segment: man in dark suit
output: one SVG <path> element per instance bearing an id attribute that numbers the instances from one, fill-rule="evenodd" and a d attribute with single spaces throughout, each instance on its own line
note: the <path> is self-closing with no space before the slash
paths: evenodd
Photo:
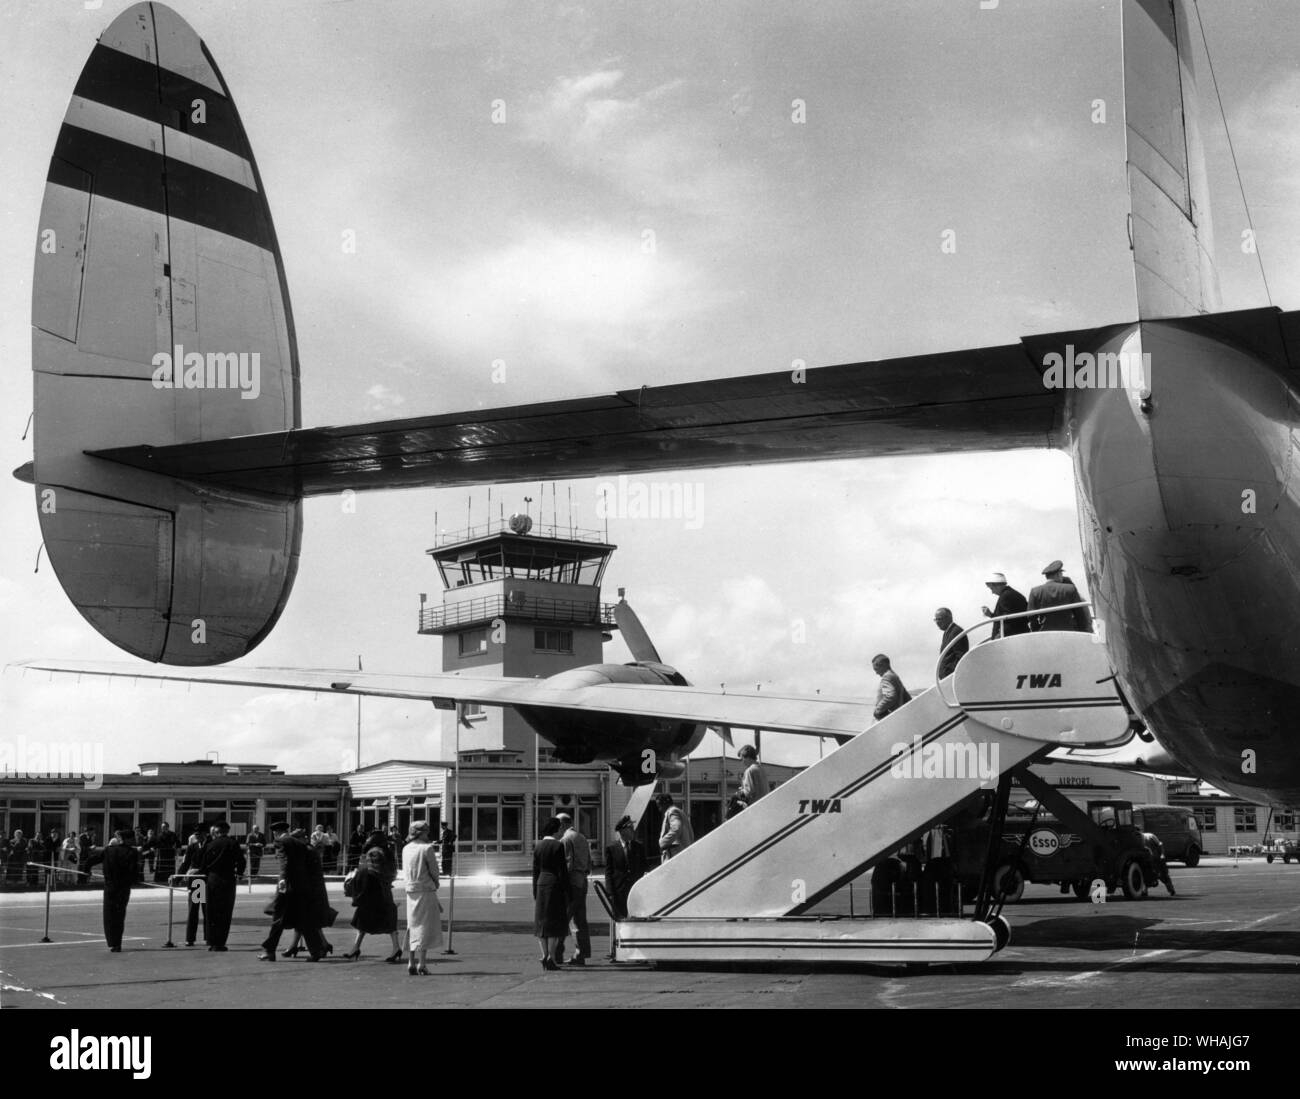
<path id="1" fill-rule="evenodd" d="M 995 606 L 991 610 L 986 606 L 981 608 L 986 617 L 1001 619 L 1005 616 L 1024 612 L 1028 609 L 1025 596 L 1009 585 L 1003 573 L 993 573 L 985 584 L 996 597 Z M 1029 618 L 1022 617 L 1001 621 L 994 621 L 992 639 L 1015 636 L 1029 631 Z"/>
<path id="2" fill-rule="evenodd" d="M 105 938 L 111 952 L 120 952 L 124 930 L 125 916 L 131 888 L 139 873 L 139 861 L 137 849 L 127 841 L 127 834 L 119 829 L 107 847 L 91 854 L 88 860 L 88 867 L 102 862 L 104 880 L 103 903 L 103 919 Z"/>
<path id="3" fill-rule="evenodd" d="M 951 611 L 945 607 L 941 607 L 936 610 L 934 617 L 935 624 L 942 632 L 940 647 L 941 652 L 956 639 L 961 638 L 940 658 L 939 679 L 945 678 L 954 672 L 959 661 L 969 651 L 969 639 L 962 635 L 964 629 L 954 622 Z"/>
<path id="4" fill-rule="evenodd" d="M 326 953 L 321 933 L 320 909 L 313 886 L 308 846 L 304 841 L 291 834 L 287 822 L 279 821 L 270 826 L 279 850 L 280 866 L 280 880 L 271 910 L 273 921 L 267 937 L 263 942 L 259 960 L 274 962 L 280 937 L 285 927 L 293 928 L 300 932 L 308 947 L 310 960 L 317 961 Z"/>
<path id="5" fill-rule="evenodd" d="M 631 818 L 625 815 L 616 826 L 618 841 L 607 846 L 604 853 L 604 868 L 605 886 L 618 919 L 627 918 L 627 902 L 632 886 L 644 875 L 646 868 L 646 856 L 643 848 L 635 839 Z"/>
<path id="6" fill-rule="evenodd" d="M 265 839 L 260 829 L 254 826 L 247 836 L 247 852 L 250 868 L 250 876 L 254 877 L 258 876 L 265 843 Z"/>
<path id="7" fill-rule="evenodd" d="M 1051 608 L 1082 602 L 1082 596 L 1072 581 L 1063 575 L 1063 563 L 1057 559 L 1042 570 L 1047 582 L 1032 589 L 1028 602 L 1028 610 L 1046 612 L 1038 616 L 1034 629 L 1044 631 L 1069 631 L 1092 632 L 1091 617 L 1086 607 L 1079 607 L 1072 610 L 1053 611 Z"/>
<path id="8" fill-rule="evenodd" d="M 176 853 L 179 840 L 167 822 L 163 820 L 156 841 L 157 860 L 155 866 L 154 883 L 166 883 L 169 877 L 176 873 Z"/>
<path id="9" fill-rule="evenodd" d="M 211 841 L 204 850 L 200 866 L 206 877 L 206 890 L 208 910 L 208 950 L 218 952 L 225 952 L 235 904 L 237 879 L 245 872 L 245 857 L 237 840 L 229 835 L 229 824 L 223 819 L 210 828 Z"/>

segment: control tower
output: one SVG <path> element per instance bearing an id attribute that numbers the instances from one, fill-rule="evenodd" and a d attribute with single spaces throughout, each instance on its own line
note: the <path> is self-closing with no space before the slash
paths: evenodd
<path id="1" fill-rule="evenodd" d="M 427 551 L 437 565 L 443 586 L 441 606 L 432 606 L 422 594 L 418 633 L 442 636 L 442 672 L 473 669 L 476 673 L 541 678 L 603 660 L 602 646 L 615 627 L 612 604 L 601 603 L 601 581 L 614 546 L 605 542 L 598 532 L 535 524 L 528 515 L 519 514 L 440 536 L 437 545 Z M 512 709 L 467 707 L 460 735 L 460 753 L 486 763 L 534 765 L 535 732 Z M 542 742 L 542 763 L 549 760 L 549 746 Z M 450 757 L 452 744 L 444 743 L 444 753 Z"/>

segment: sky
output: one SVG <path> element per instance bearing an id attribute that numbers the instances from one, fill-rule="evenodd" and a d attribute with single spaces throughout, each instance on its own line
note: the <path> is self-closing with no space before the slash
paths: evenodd
<path id="1" fill-rule="evenodd" d="M 258 3 L 173 2 L 206 42 L 230 86 L 258 160 L 285 261 L 298 335 L 305 426 L 517 404 L 658 384 L 1008 343 L 1024 335 L 1130 320 L 1134 301 L 1125 226 L 1119 18 L 1116 0 L 872 3 Z M 1054 557 L 1083 585 L 1070 459 L 1059 452 L 1030 452 L 795 464 L 639 477 L 687 488 L 699 511 L 671 518 L 610 517 L 606 601 L 623 586 L 665 659 L 694 682 L 854 697 L 874 694 L 870 656 L 885 650 L 910 688 L 931 681 L 939 637 L 931 616 L 943 604 L 967 627 L 980 619 L 991 569 L 1026 593 Z M 409 674 L 438 670 L 439 640 L 415 633 L 420 592 L 436 600 L 440 582 L 424 550 L 486 509 L 486 489 L 365 493 L 351 512 L 329 496 L 306 502 L 301 568 L 287 611 L 246 665 L 344 667 Z M 1200 9 L 1259 253 L 1241 252 L 1245 213 L 1208 74 L 1199 74 L 1224 308 L 1300 304 L 1300 273 L 1288 260 L 1300 246 L 1300 11 L 1283 0 L 1201 0 Z M 355 763 L 354 701 L 242 690 L 79 683 L 9 670 L 0 675 L 0 739 L 101 744 L 106 771 L 217 752 L 222 762 L 273 762 L 290 771 L 338 771 Z M 0 437 L 7 470 L 30 460 L 30 280 L 45 172 L 67 101 L 96 37 L 124 5 L 83 0 L 0 1 L 8 45 L 0 59 L 0 367 L 5 373 Z M 35 658 L 126 660 L 69 605 L 47 564 L 34 573 L 40 537 L 31 486 L 0 479 L 0 664 Z M 444 756 L 439 719 L 429 708 L 366 700 L 361 762 Z M 600 479 L 558 484 L 559 521 L 595 528 Z M 496 486 L 491 509 L 539 511 L 551 519 L 552 486 Z M 806 763 L 812 746 L 765 737 L 766 758 Z M 606 659 L 631 659 L 616 634 Z"/>

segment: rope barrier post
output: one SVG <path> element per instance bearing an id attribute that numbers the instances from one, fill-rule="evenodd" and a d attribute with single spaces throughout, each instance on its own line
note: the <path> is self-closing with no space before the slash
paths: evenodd
<path id="1" fill-rule="evenodd" d="M 453 861 L 449 869 L 450 888 L 447 927 L 447 945 L 442 954 L 447 955 L 452 955 L 456 953 L 452 948 L 452 944 L 454 929 L 454 908 L 455 886 L 454 861 L 455 856 L 453 853 Z"/>
<path id="2" fill-rule="evenodd" d="M 169 894 L 168 923 L 168 932 L 167 941 L 163 944 L 165 948 L 174 948 L 173 933 L 174 893 L 174 875 L 168 875 L 167 880 L 167 886 Z"/>
<path id="3" fill-rule="evenodd" d="M 45 875 L 46 883 L 45 923 L 44 934 L 39 941 L 46 944 L 53 942 L 49 936 L 49 931 L 52 879 L 50 868 L 46 867 L 46 871 Z"/>

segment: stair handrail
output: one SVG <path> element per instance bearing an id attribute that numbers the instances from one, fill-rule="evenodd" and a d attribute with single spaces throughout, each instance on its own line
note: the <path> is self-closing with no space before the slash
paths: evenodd
<path id="1" fill-rule="evenodd" d="M 1020 618 L 1037 617 L 1049 613 L 1072 610 L 1083 607 L 1091 609 L 1092 605 L 1090 599 L 1078 602 L 990 617 L 964 629 L 941 649 L 935 668 L 935 688 L 942 702 L 950 709 L 961 709 L 960 701 L 950 701 L 944 692 L 941 683 L 940 669 L 947 654 L 958 642 L 979 628 Z M 1030 631 L 1034 632 L 1060 632 L 1058 631 Z"/>

